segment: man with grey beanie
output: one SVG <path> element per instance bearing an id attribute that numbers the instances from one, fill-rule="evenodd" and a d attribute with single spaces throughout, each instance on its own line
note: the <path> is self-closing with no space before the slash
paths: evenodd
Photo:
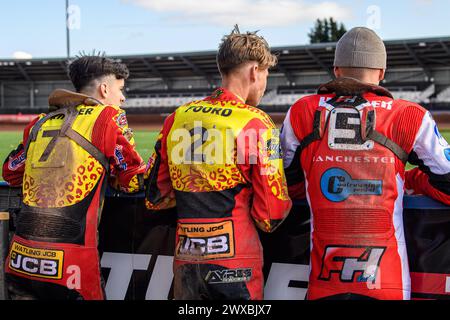
<path id="1" fill-rule="evenodd" d="M 365 28 L 354 28 L 346 33 L 337 44 L 334 65 L 334 72 L 337 79 L 323 85 L 318 90 L 318 94 L 302 98 L 291 107 L 285 120 L 281 138 L 290 197 L 294 199 L 307 197 L 311 210 L 311 266 L 308 299 L 386 299 L 393 300 L 410 299 L 411 285 L 403 225 L 403 196 L 406 191 L 411 194 L 424 194 L 450 205 L 450 146 L 440 134 L 430 113 L 416 103 L 403 100 L 395 100 L 389 91 L 378 85 L 385 75 L 387 56 L 383 41 L 372 30 Z M 406 162 L 419 166 L 413 170 L 405 171 Z"/>

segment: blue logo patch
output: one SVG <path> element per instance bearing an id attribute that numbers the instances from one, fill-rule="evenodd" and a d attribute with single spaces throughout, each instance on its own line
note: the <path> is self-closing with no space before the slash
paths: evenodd
<path id="1" fill-rule="evenodd" d="M 449 162 L 450 160 L 450 147 L 449 149 L 445 149 L 444 152 L 445 156 Z"/>
<path id="2" fill-rule="evenodd" d="M 435 125 L 434 132 L 438 139 L 440 145 L 444 147 L 447 147 L 448 145 L 447 141 L 445 139 L 440 133 L 438 128 L 437 125 Z"/>
<path id="3" fill-rule="evenodd" d="M 8 169 L 12 171 L 14 171 L 24 164 L 26 157 L 25 153 L 21 153 L 18 157 L 12 160 L 8 163 Z"/>
<path id="4" fill-rule="evenodd" d="M 323 194 L 329 201 L 336 202 L 341 202 L 346 200 L 353 195 L 382 195 L 382 180 L 355 180 L 344 170 L 337 168 L 332 168 L 324 173 L 321 179 L 321 189 Z"/>
<path id="5" fill-rule="evenodd" d="M 439 140 L 440 138 L 441 140 L 442 136 L 439 131 L 437 126 L 436 124 L 434 130 L 436 136 L 437 136 Z"/>
<path id="6" fill-rule="evenodd" d="M 117 145 L 115 149 L 114 156 L 117 164 L 122 171 L 126 171 L 127 169 L 127 165 L 125 161 L 125 159 L 122 153 L 122 146 Z"/>

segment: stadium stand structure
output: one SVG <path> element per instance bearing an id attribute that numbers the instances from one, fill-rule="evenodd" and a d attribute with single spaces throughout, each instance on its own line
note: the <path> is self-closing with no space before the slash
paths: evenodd
<path id="1" fill-rule="evenodd" d="M 437 96 L 437 100 L 441 102 L 445 102 L 450 103 L 450 87 L 447 88 L 439 93 Z"/>
<path id="2" fill-rule="evenodd" d="M 215 51 L 143 55 L 113 57 L 127 64 L 131 72 L 131 77 L 127 83 L 126 93 L 128 98 L 125 107 L 129 113 L 166 113 L 189 101 L 202 98 L 207 95 L 220 84 L 220 76 L 216 66 Z M 390 89 L 396 98 L 411 100 L 422 104 L 430 110 L 450 110 L 450 37 L 385 41 L 388 54 L 388 72 L 382 85 Z M 279 57 L 279 64 L 272 70 L 268 83 L 268 89 L 262 103 L 261 108 L 269 112 L 284 112 L 300 97 L 314 93 L 319 85 L 333 78 L 333 60 L 336 43 L 326 43 L 309 45 L 278 47 L 272 49 Z M 67 59 L 55 59 L 7 60 L 0 60 L 0 114 L 37 113 L 47 110 L 47 97 L 54 88 L 72 89 L 66 73 Z"/>

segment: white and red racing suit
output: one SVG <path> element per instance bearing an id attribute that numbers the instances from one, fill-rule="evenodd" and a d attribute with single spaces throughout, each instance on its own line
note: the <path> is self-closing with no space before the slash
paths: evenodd
<path id="1" fill-rule="evenodd" d="M 406 188 L 412 194 L 424 194 L 450 205 L 450 146 L 440 134 L 430 113 L 422 107 L 412 102 L 394 99 L 386 89 L 347 78 L 341 78 L 320 87 L 318 94 L 302 98 L 292 106 L 286 117 L 281 135 L 286 174 L 291 198 L 297 199 L 306 197 L 311 208 L 311 254 L 308 299 L 362 297 L 381 299 L 410 299 L 410 277 L 403 225 L 403 196 Z M 405 173 L 405 165 L 407 161 L 420 167 Z"/>
<path id="2" fill-rule="evenodd" d="M 16 228 L 7 259 L 5 269 L 9 277 L 10 294 L 19 300 L 28 297 L 35 299 L 75 299 L 100 300 L 105 298 L 102 283 L 98 250 L 98 229 L 108 176 L 115 176 L 114 185 L 125 192 L 136 192 L 143 189 L 143 176 L 145 169 L 145 163 L 136 151 L 132 131 L 128 127 L 126 115 L 119 107 L 100 105 L 91 98 L 62 90 L 56 90 L 51 98 L 61 102 L 58 109 L 48 114 L 42 114 L 25 128 L 22 142 L 16 151 L 10 153 L 3 166 L 3 177 L 12 186 L 22 186 L 23 200 L 21 210 L 15 222 Z"/>
<path id="3" fill-rule="evenodd" d="M 279 133 L 269 116 L 259 109 L 247 105 L 239 98 L 221 87 L 206 99 L 189 103 L 179 108 L 167 118 L 155 147 L 155 153 L 149 160 L 146 176 L 146 204 L 149 209 L 156 210 L 177 206 L 177 225 L 174 271 L 174 299 L 262 299 L 264 281 L 262 272 L 263 260 L 262 249 L 255 224 L 264 232 L 271 232 L 285 219 L 291 207 L 282 163 Z"/>

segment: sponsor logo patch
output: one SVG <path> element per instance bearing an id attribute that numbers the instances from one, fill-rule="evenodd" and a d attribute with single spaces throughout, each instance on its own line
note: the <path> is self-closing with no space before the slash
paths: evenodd
<path id="1" fill-rule="evenodd" d="M 205 279 L 206 282 L 210 284 L 231 283 L 246 282 L 250 281 L 252 276 L 252 268 L 247 268 L 245 269 L 233 269 L 217 270 L 213 270 L 209 271 Z"/>
<path id="2" fill-rule="evenodd" d="M 13 242 L 10 252 L 10 256 L 9 267 L 16 272 L 39 278 L 52 279 L 62 279 L 63 274 L 62 274 L 64 258 L 64 251 L 31 248 L 20 244 L 16 242 Z"/>
<path id="3" fill-rule="evenodd" d="M 447 141 L 445 139 L 440 133 L 438 128 L 437 125 L 435 125 L 434 130 L 434 132 L 438 139 L 439 143 L 442 147 L 447 147 L 448 145 Z"/>
<path id="4" fill-rule="evenodd" d="M 341 282 L 352 282 L 375 283 L 381 260 L 387 247 L 344 246 L 336 245 L 326 246 L 324 257 L 323 255 L 321 272 L 319 276 L 319 280 L 330 281 L 333 273 L 338 274 Z"/>
<path id="5" fill-rule="evenodd" d="M 205 260 L 229 258 L 234 257 L 235 253 L 234 238 L 234 230 L 232 220 L 219 223 L 191 224 L 178 224 L 178 242 L 176 248 L 176 255 L 178 259 L 195 260 Z"/>
<path id="6" fill-rule="evenodd" d="M 116 163 L 122 171 L 128 170 L 127 169 L 127 165 L 125 161 L 125 159 L 122 152 L 123 148 L 124 147 L 120 145 L 116 145 L 114 153 L 114 156 Z"/>
<path id="7" fill-rule="evenodd" d="M 382 195 L 382 180 L 355 180 L 344 170 L 337 168 L 332 168 L 324 173 L 321 179 L 321 189 L 323 194 L 329 201 L 336 202 L 341 202 L 346 200 L 353 195 Z"/>
<path id="8" fill-rule="evenodd" d="M 119 114 L 117 118 L 116 122 L 119 127 L 124 127 L 128 124 L 126 116 L 126 115 L 125 111 L 124 113 Z"/>
<path id="9" fill-rule="evenodd" d="M 450 148 L 445 150 L 444 149 L 444 153 L 447 160 L 450 161 Z"/>
<path id="10" fill-rule="evenodd" d="M 12 171 L 14 171 L 18 169 L 18 168 L 22 166 L 26 159 L 25 153 L 24 152 L 17 156 L 16 157 L 11 159 L 8 164 L 8 169 Z"/>
<path id="11" fill-rule="evenodd" d="M 275 137 L 273 138 L 268 140 L 267 143 L 267 150 L 269 158 L 269 160 L 276 160 L 281 159 L 282 155 L 282 152 L 279 137 Z"/>

